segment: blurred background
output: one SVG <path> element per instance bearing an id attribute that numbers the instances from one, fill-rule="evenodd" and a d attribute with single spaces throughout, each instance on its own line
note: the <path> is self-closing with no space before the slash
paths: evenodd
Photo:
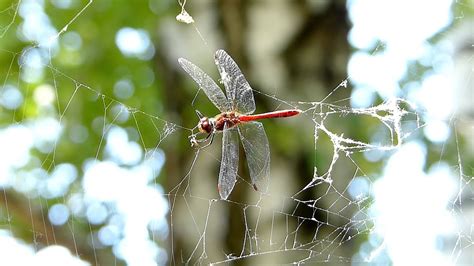
<path id="1" fill-rule="evenodd" d="M 230 263 L 246 265 L 301 263 L 399 265 L 472 265 L 474 261 L 473 222 L 474 108 L 473 85 L 474 2 L 470 0 L 409 1 L 371 0 L 328 1 L 160 0 L 125 1 L 121 0 L 9 0 L 0 2 L 0 265 L 148 265 Z M 191 148 L 188 137 L 198 121 L 195 110 L 212 117 L 219 112 L 178 64 L 177 58 L 184 57 L 205 70 L 217 83 L 220 79 L 213 58 L 216 49 L 224 49 L 233 57 L 253 88 L 258 112 L 298 108 L 304 113 L 290 119 L 275 119 L 263 122 L 271 147 L 271 183 L 267 194 L 252 190 L 243 148 L 240 155 L 238 180 L 229 200 L 219 200 L 217 181 L 221 152 L 221 136 L 217 135 L 212 145 L 203 149 Z"/>

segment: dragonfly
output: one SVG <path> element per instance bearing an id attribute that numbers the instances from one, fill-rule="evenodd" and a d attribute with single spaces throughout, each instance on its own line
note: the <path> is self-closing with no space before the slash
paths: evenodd
<path id="1" fill-rule="evenodd" d="M 226 94 L 222 90 L 211 77 L 193 63 L 183 58 L 177 59 L 181 66 L 199 86 L 213 104 L 218 108 L 221 113 L 213 117 L 207 117 L 195 110 L 200 120 L 196 126 L 200 133 L 208 135 L 204 138 L 197 140 L 193 134 L 191 140 L 191 146 L 199 146 L 200 143 L 208 141 L 206 146 L 211 144 L 216 133 L 222 133 L 222 154 L 218 182 L 218 191 L 221 199 L 227 199 L 234 187 L 238 171 L 239 153 L 239 136 L 245 152 L 250 176 L 253 188 L 257 191 L 266 192 L 268 187 L 270 164 L 270 154 L 269 143 L 262 123 L 257 121 L 263 119 L 289 117 L 299 115 L 302 111 L 297 109 L 281 110 L 258 114 L 253 114 L 256 108 L 252 89 L 236 63 L 224 50 L 217 50 L 214 57 Z"/>

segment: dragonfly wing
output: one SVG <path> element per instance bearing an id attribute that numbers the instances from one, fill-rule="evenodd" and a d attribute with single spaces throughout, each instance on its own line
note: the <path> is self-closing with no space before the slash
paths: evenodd
<path id="1" fill-rule="evenodd" d="M 268 140 L 262 123 L 258 122 L 249 122 L 238 125 L 238 128 L 240 136 L 245 152 L 249 170 L 251 179 L 255 189 L 265 193 L 268 188 L 270 161 L 270 153 Z"/>
<path id="2" fill-rule="evenodd" d="M 223 132 L 223 137 L 222 156 L 218 184 L 218 189 L 221 199 L 227 199 L 233 189 L 234 185 L 235 185 L 238 168 L 239 151 L 238 150 L 238 132 L 234 129 L 228 129 L 226 125 Z"/>
<path id="3" fill-rule="evenodd" d="M 235 110 L 243 114 L 252 114 L 255 110 L 255 103 L 252 90 L 248 82 L 245 78 L 238 66 L 232 58 L 223 50 L 218 50 L 215 55 L 215 62 L 221 75 L 221 79 L 224 84 L 226 91 L 227 96 L 232 103 L 232 110 Z"/>
<path id="4" fill-rule="evenodd" d="M 220 111 L 225 112 L 231 110 L 231 106 L 230 102 L 226 97 L 221 89 L 207 74 L 198 67 L 189 61 L 183 58 L 179 58 L 178 61 L 181 66 L 193 79 L 205 93 L 211 101 Z"/>

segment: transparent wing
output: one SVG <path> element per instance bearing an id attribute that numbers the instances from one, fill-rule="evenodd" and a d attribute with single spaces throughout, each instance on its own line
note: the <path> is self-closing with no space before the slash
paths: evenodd
<path id="1" fill-rule="evenodd" d="M 193 79 L 205 93 L 211 101 L 220 111 L 225 112 L 231 110 L 231 106 L 230 102 L 226 97 L 220 87 L 203 71 L 198 67 L 189 61 L 183 58 L 179 58 L 178 61 L 181 66 Z"/>
<path id="2" fill-rule="evenodd" d="M 238 150 L 238 135 L 236 129 L 227 129 L 226 125 L 223 132 L 223 137 L 222 156 L 218 184 L 218 189 L 221 199 L 227 199 L 233 189 L 234 185 L 235 185 L 238 168 L 239 151 Z"/>
<path id="3" fill-rule="evenodd" d="M 268 189 L 269 180 L 270 158 L 270 153 L 268 140 L 262 123 L 258 122 L 249 122 L 238 125 L 238 128 L 240 136 L 245 152 L 249 170 L 251 179 L 254 186 L 257 190 L 264 192 Z"/>
<path id="4" fill-rule="evenodd" d="M 252 90 L 248 82 L 245 78 L 238 66 L 235 62 L 226 52 L 222 50 L 218 50 L 215 55 L 215 62 L 217 66 L 226 90 L 227 97 L 232 103 L 232 109 L 237 111 L 243 114 L 249 114 L 255 112 L 255 103 Z"/>

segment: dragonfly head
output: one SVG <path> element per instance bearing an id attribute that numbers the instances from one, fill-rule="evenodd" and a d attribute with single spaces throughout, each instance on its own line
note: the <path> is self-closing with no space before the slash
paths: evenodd
<path id="1" fill-rule="evenodd" d="M 211 134 L 213 130 L 213 124 L 208 117 L 202 117 L 199 122 L 197 128 L 198 126 L 198 130 L 203 133 Z"/>
<path id="2" fill-rule="evenodd" d="M 213 132 L 214 124 L 209 118 L 202 115 L 202 113 L 197 110 L 195 110 L 197 115 L 198 116 L 200 120 L 197 126 L 198 130 L 202 133 L 210 134 Z"/>

